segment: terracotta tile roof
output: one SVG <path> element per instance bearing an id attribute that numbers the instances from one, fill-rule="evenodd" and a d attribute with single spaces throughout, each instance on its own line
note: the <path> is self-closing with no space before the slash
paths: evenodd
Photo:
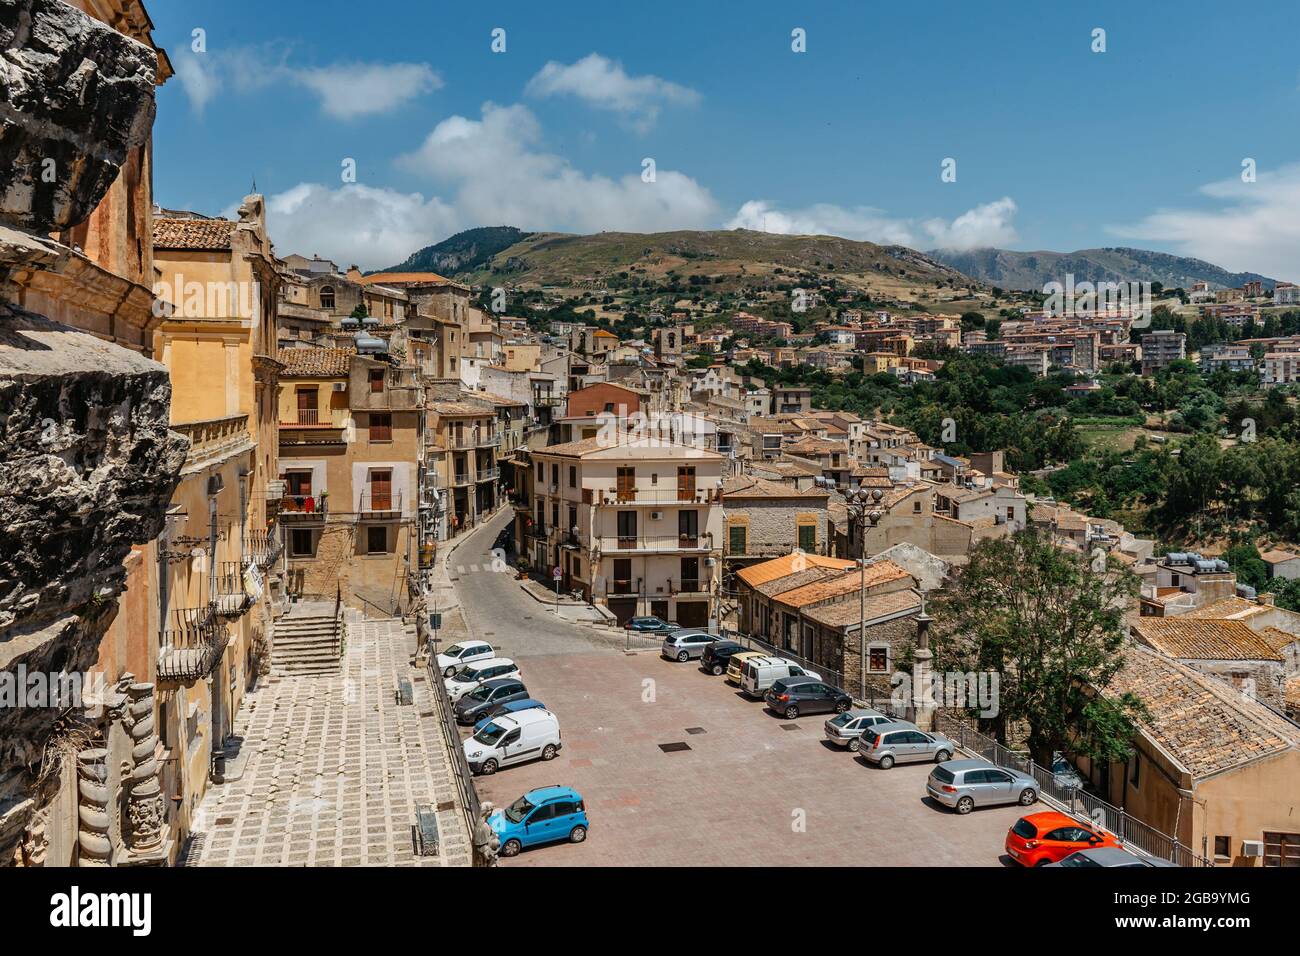
<path id="1" fill-rule="evenodd" d="M 229 250 L 231 246 L 231 236 L 235 225 L 233 221 L 224 219 L 178 218 L 157 217 L 153 219 L 153 245 L 157 249 L 192 250 Z"/>
<path id="2" fill-rule="evenodd" d="M 753 589 L 757 592 L 768 597 L 773 597 L 782 593 L 841 573 L 841 569 L 836 569 L 820 567 L 814 567 L 799 571 L 760 584 Z"/>
<path id="3" fill-rule="evenodd" d="M 895 615 L 903 615 L 910 611 L 919 611 L 921 604 L 918 594 L 910 588 L 881 594 L 868 595 L 863 606 L 855 599 L 810 609 L 804 612 L 804 617 L 829 627 L 842 628 L 848 627 L 855 631 L 863 619 L 869 627 L 874 620 Z"/>
<path id="4" fill-rule="evenodd" d="M 353 351 L 335 348 L 308 347 L 310 348 L 284 348 L 278 350 L 277 359 L 285 367 L 279 374 L 280 378 L 307 377 L 335 377 L 344 376 L 348 374 Z"/>
<path id="5" fill-rule="evenodd" d="M 829 492 L 823 488 L 798 489 L 792 484 L 781 483 L 748 475 L 727 478 L 722 487 L 725 498 L 738 499 L 771 498 L 781 499 L 790 498 L 829 498 Z"/>
<path id="6" fill-rule="evenodd" d="M 1300 746 L 1300 729 L 1225 682 L 1208 676 L 1140 645 L 1131 645 L 1124 651 L 1124 664 L 1104 693 L 1113 697 L 1131 691 L 1144 702 L 1150 717 L 1138 721 L 1145 734 L 1197 780 L 1255 760 Z"/>
<path id="7" fill-rule="evenodd" d="M 1270 564 L 1281 563 L 1293 560 L 1300 559 L 1300 555 L 1289 551 L 1278 549 L 1274 549 L 1262 553 L 1260 556 L 1263 561 Z"/>
<path id="8" fill-rule="evenodd" d="M 794 573 L 794 568 L 802 562 L 804 567 L 811 566 L 820 568 L 845 569 L 854 567 L 855 561 L 793 551 L 791 554 L 749 566 L 737 572 L 737 577 L 752 588 L 759 585 Z"/>
<path id="9" fill-rule="evenodd" d="M 1195 619 L 1242 620 L 1275 610 L 1272 606 L 1264 605 L 1239 597 L 1228 597 L 1200 607 L 1188 612 L 1183 617 Z"/>
<path id="10" fill-rule="evenodd" d="M 467 416 L 484 417 L 490 417 L 494 415 L 493 410 L 483 405 L 477 405 L 470 402 L 450 401 L 440 401 L 431 403 L 430 407 L 437 415 L 445 417 L 463 417 Z"/>
<path id="11" fill-rule="evenodd" d="M 361 284 L 366 285 L 380 284 L 385 285 L 428 284 L 454 284 L 453 281 L 433 272 L 386 272 L 364 276 L 359 280 Z"/>
<path id="12" fill-rule="evenodd" d="M 789 608 L 802 608 L 843 595 L 856 592 L 865 585 L 867 589 L 904 579 L 911 579 L 910 573 L 888 560 L 868 565 L 864 575 L 854 568 L 834 578 L 812 583 L 781 594 L 777 602 Z"/>
<path id="13" fill-rule="evenodd" d="M 1148 617 L 1139 619 L 1133 626 L 1141 640 L 1172 658 L 1206 660 L 1282 660 L 1281 656 L 1270 643 L 1242 622 L 1234 620 L 1210 619 L 1196 619 L 1187 614 L 1168 618 Z"/>

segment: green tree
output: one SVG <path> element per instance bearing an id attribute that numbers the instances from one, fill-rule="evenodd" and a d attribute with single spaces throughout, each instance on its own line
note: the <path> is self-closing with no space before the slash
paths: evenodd
<path id="1" fill-rule="evenodd" d="M 1137 578 L 1122 567 L 1094 573 L 1087 558 L 1064 551 L 1046 537 L 1031 530 L 981 543 L 973 551 L 955 586 L 939 601 L 935 638 L 936 662 L 941 670 L 992 671 L 1000 675 L 999 713 L 981 722 L 1004 744 L 1011 729 L 1025 727 L 1030 754 L 1039 764 L 1050 765 L 1053 752 L 1059 750 L 1102 760 L 1121 760 L 1130 755 L 1135 717 L 1141 714 L 1141 703 L 1129 695 L 1102 696 L 1123 663 L 1120 650 L 1128 637 L 1124 613 L 1137 589 Z"/>

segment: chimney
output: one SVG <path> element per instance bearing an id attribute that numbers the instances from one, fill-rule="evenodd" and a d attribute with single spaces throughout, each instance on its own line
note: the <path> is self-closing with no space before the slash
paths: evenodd
<path id="1" fill-rule="evenodd" d="M 1271 592 L 1266 592 L 1258 595 L 1257 598 L 1257 602 L 1262 605 L 1269 606 L 1275 606 L 1275 594 Z"/>

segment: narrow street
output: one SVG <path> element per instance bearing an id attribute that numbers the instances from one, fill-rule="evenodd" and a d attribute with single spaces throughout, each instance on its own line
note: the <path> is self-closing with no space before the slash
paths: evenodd
<path id="1" fill-rule="evenodd" d="M 555 761 L 524 764 L 475 780 L 481 799 L 505 806 L 530 788 L 556 784 L 573 786 L 584 796 L 591 819 L 590 837 L 583 845 L 559 844 L 527 851 L 501 865 L 890 865 L 999 866 L 1005 831 L 1024 812 L 1015 806 L 984 809 L 960 818 L 924 798 L 930 764 L 879 770 L 822 741 L 823 715 L 785 722 L 695 665 L 663 661 L 655 648 L 625 653 L 623 632 L 567 623 L 523 591 L 513 574 L 489 571 L 491 544 L 508 519 L 500 515 L 461 544 L 450 558 L 455 588 L 475 633 L 518 661 L 525 684 L 560 720 L 564 749 Z M 685 744 L 687 749 L 662 750 L 664 744 Z"/>

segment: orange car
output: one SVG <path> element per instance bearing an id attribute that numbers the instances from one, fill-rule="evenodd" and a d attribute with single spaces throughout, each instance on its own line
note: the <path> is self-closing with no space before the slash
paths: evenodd
<path id="1" fill-rule="evenodd" d="M 1008 831 L 1005 842 L 1005 850 L 1012 860 L 1024 866 L 1038 866 L 1059 861 L 1077 850 L 1102 847 L 1120 847 L 1120 843 L 1113 835 L 1058 812 L 1048 811 L 1028 815 L 1017 821 Z"/>

